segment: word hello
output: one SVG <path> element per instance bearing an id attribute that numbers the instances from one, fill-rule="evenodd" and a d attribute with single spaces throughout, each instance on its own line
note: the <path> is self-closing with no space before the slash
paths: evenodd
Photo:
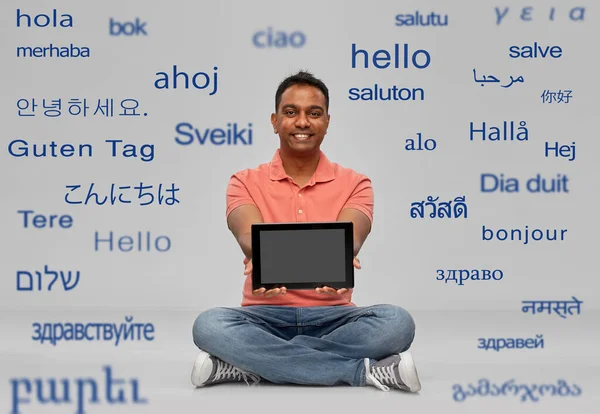
<path id="1" fill-rule="evenodd" d="M 398 14 L 395 18 L 396 22 L 396 26 L 448 26 L 448 15 L 442 15 L 432 12 L 428 15 L 424 15 L 417 11 L 413 14 Z"/>
<path id="2" fill-rule="evenodd" d="M 146 404 L 148 400 L 140 397 L 139 384 L 138 379 L 132 379 L 126 380 L 113 377 L 111 366 L 103 366 L 104 378 L 98 381 L 88 376 L 74 379 L 64 378 L 60 379 L 54 378 L 36 378 L 32 379 L 26 378 L 13 378 L 9 380 L 12 390 L 12 409 L 9 414 L 23 414 L 19 411 L 20 405 L 29 404 L 36 400 L 40 404 L 44 406 L 50 404 L 59 406 L 76 403 L 76 409 L 75 414 L 86 414 L 85 403 L 100 404 L 104 396 L 105 402 L 111 405 L 128 403 L 125 390 L 128 384 L 131 388 L 131 396 L 130 403 L 135 404 Z M 69 410 L 63 412 L 74 412 Z"/>
<path id="3" fill-rule="evenodd" d="M 470 139 L 472 142 L 479 132 L 482 141 L 528 141 L 528 131 L 525 121 L 520 121 L 519 126 L 515 129 L 515 121 L 503 121 L 502 126 L 488 126 L 486 122 L 482 122 L 481 129 L 474 129 L 474 123 L 470 121 Z"/>
<path id="4" fill-rule="evenodd" d="M 535 59 L 539 57 L 542 58 L 546 58 L 546 55 L 556 59 L 562 57 L 562 48 L 559 46 L 547 46 L 543 48 L 536 42 L 531 46 L 527 45 L 521 46 L 509 46 L 509 57 L 514 59 L 515 58 L 526 58 Z"/>
<path id="5" fill-rule="evenodd" d="M 238 125 L 236 122 L 228 123 L 226 128 L 208 128 L 203 131 L 193 127 L 193 124 L 183 122 L 177 124 L 175 129 L 177 133 L 188 138 L 183 138 L 179 136 L 175 136 L 175 141 L 181 145 L 188 145 L 196 141 L 202 146 L 207 142 L 217 146 L 224 145 L 252 145 L 252 124 L 248 123 L 248 129 L 238 129 Z"/>
<path id="6" fill-rule="evenodd" d="M 173 65 L 172 74 L 171 78 L 169 80 L 169 75 L 165 72 L 156 72 L 157 78 L 154 83 L 155 89 L 169 89 L 170 85 L 174 89 L 178 89 L 178 79 L 183 79 L 185 89 L 189 89 L 190 77 L 186 72 L 178 72 L 177 65 Z M 196 72 L 191 77 L 191 83 L 194 88 L 203 90 L 211 85 L 211 77 L 205 72 Z M 217 79 L 218 81 L 218 67 L 213 67 L 212 83 L 213 91 L 208 95 L 213 95 L 217 93 L 218 87 Z"/>
<path id="7" fill-rule="evenodd" d="M 32 19 L 30 15 L 26 13 L 22 13 L 20 9 L 16 9 L 16 27 L 20 27 L 22 25 L 29 28 L 33 25 L 37 27 L 47 27 L 47 26 L 64 28 L 73 27 L 73 19 L 71 15 L 67 14 L 61 14 L 59 19 L 57 9 L 53 9 L 51 16 L 43 13 L 36 15 Z"/>
<path id="8" fill-rule="evenodd" d="M 253 35 L 252 40 L 255 47 L 260 48 L 285 48 L 289 46 L 296 48 L 300 48 L 304 46 L 306 42 L 306 37 L 301 31 L 297 31 L 287 34 L 286 32 L 280 31 L 273 32 L 273 28 L 268 27 L 266 31 L 258 31 Z"/>
<path id="9" fill-rule="evenodd" d="M 569 193 L 567 185 L 569 180 L 567 175 L 557 174 L 556 178 L 544 178 L 540 173 L 526 181 L 526 190 L 532 193 Z M 481 174 L 481 192 L 486 193 L 494 192 L 519 193 L 519 179 L 510 177 L 505 178 L 503 174 L 498 175 L 492 174 Z"/>
<path id="10" fill-rule="evenodd" d="M 585 7 L 573 7 L 568 13 L 568 18 L 572 21 L 584 21 Z M 512 14 L 516 18 L 520 18 L 520 20 L 528 22 L 534 19 L 532 14 L 533 10 L 533 7 L 523 7 L 520 12 L 520 15 L 516 14 Z M 500 25 L 503 19 L 509 14 L 510 8 L 506 7 L 501 11 L 499 7 L 495 7 L 496 17 L 496 24 Z M 556 11 L 555 7 L 551 7 L 548 13 L 548 21 L 554 21 Z M 542 15 L 541 11 L 540 13 L 536 12 L 536 16 L 540 16 Z M 563 16 L 567 13 L 561 12 L 560 14 Z"/>
<path id="11" fill-rule="evenodd" d="M 417 132 L 417 137 L 416 148 L 415 145 L 415 140 L 411 138 L 406 139 L 406 143 L 405 150 L 410 151 L 416 150 L 420 151 L 424 150 L 431 151 L 435 149 L 437 144 L 435 140 L 431 138 L 424 140 L 422 138 L 422 134 Z"/>
<path id="12" fill-rule="evenodd" d="M 421 49 L 415 51 L 411 53 L 409 44 L 404 43 L 401 53 L 399 44 L 395 44 L 391 53 L 384 49 L 376 50 L 372 55 L 372 62 L 374 67 L 378 69 L 387 69 L 391 64 L 394 69 L 402 68 L 407 69 L 412 66 L 418 69 L 423 69 L 428 67 L 431 61 L 431 57 L 428 51 Z M 352 68 L 357 68 L 357 58 L 359 55 L 363 56 L 363 68 L 369 68 L 369 53 L 365 50 L 356 48 L 356 43 L 352 43 Z M 393 57 L 393 65 L 391 62 Z"/>
<path id="13" fill-rule="evenodd" d="M 171 241 L 169 237 L 162 235 L 154 238 L 148 230 L 143 236 L 141 231 L 137 231 L 137 237 L 127 236 L 127 235 L 119 237 L 116 241 L 111 230 L 107 239 L 101 239 L 97 230 L 94 237 L 94 250 L 99 252 L 100 248 L 99 243 L 108 243 L 108 252 L 112 252 L 114 246 L 118 251 L 125 252 L 129 252 L 133 251 L 142 252 L 148 252 L 152 251 L 165 252 L 169 250 L 171 246 Z"/>
<path id="14" fill-rule="evenodd" d="M 141 35 L 148 36 L 145 27 L 148 22 L 141 22 L 137 16 L 134 22 L 127 22 L 121 23 L 117 21 L 110 17 L 109 24 L 109 36 L 118 36 L 122 35 L 129 36 L 137 36 Z"/>

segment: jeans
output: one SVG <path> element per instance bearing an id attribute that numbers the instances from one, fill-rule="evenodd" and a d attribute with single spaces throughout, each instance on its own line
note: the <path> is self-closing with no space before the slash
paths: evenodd
<path id="1" fill-rule="evenodd" d="M 232 308 L 219 307 L 207 310 L 198 316 L 193 326 L 193 342 L 203 350 L 239 368 L 257 375 L 273 383 L 289 383 L 309 385 L 335 385 L 344 383 L 354 386 L 364 386 L 366 382 L 364 358 L 369 358 L 376 361 L 395 353 L 403 352 L 409 348 L 415 336 L 415 324 L 409 313 L 402 308 L 391 305 L 375 305 L 367 307 L 340 306 L 304 307 L 266 306 L 252 306 Z"/>

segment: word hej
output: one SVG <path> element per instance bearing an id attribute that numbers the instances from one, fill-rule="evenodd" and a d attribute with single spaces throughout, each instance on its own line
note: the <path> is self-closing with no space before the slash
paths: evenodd
<path id="1" fill-rule="evenodd" d="M 173 65 L 171 79 L 167 72 L 156 72 L 157 78 L 154 83 L 154 87 L 157 89 L 170 89 L 168 88 L 177 89 L 178 87 L 178 80 L 183 82 L 185 89 L 189 89 L 190 81 L 190 76 L 184 71 L 178 72 L 177 65 Z M 211 78 L 209 74 L 205 72 L 196 72 L 191 77 L 191 83 L 194 88 L 202 90 L 211 85 Z M 212 75 L 212 84 L 213 90 L 209 95 L 215 95 L 218 90 L 218 66 L 213 67 L 214 72 Z"/>
<path id="2" fill-rule="evenodd" d="M 443 15 L 432 12 L 428 14 L 422 14 L 418 11 L 416 11 L 412 14 L 399 14 L 395 16 L 396 26 L 448 26 L 448 15 Z"/>
<path id="3" fill-rule="evenodd" d="M 302 48 L 306 43 L 306 36 L 301 31 L 296 31 L 289 34 L 283 31 L 274 31 L 270 26 L 265 30 L 260 30 L 254 33 L 252 40 L 253 45 L 258 48 L 286 48 L 288 45 L 294 48 Z"/>
<path id="4" fill-rule="evenodd" d="M 479 342 L 478 349 L 483 349 L 487 350 L 492 349 L 498 352 L 502 349 L 520 349 L 524 348 L 529 349 L 544 348 L 544 342 L 543 335 L 538 334 L 535 338 L 479 338 Z"/>
<path id="5" fill-rule="evenodd" d="M 94 236 L 94 251 L 100 251 L 100 243 L 106 243 L 101 246 L 106 247 L 109 252 L 116 250 L 123 252 L 129 252 L 133 251 L 140 252 L 148 252 L 152 251 L 163 252 L 169 251 L 171 247 L 171 241 L 169 237 L 164 235 L 153 237 L 149 231 L 145 231 L 145 235 L 140 231 L 137 232 L 137 236 L 129 236 L 127 235 L 119 237 L 116 241 L 112 231 L 109 232 L 108 238 L 101 239 L 99 233 L 97 230 Z"/>
<path id="6" fill-rule="evenodd" d="M 521 21 L 528 22 L 539 19 L 544 18 L 543 12 L 539 12 L 533 13 L 534 8 L 530 6 L 521 8 L 519 15 L 519 9 L 516 13 L 512 13 L 511 16 L 516 19 L 520 19 Z M 585 7 L 573 7 L 567 13 L 563 10 L 559 11 L 558 18 L 561 20 L 567 20 L 567 18 L 573 21 L 577 21 L 584 22 Z M 499 7 L 495 7 L 496 19 L 496 24 L 500 25 L 505 17 L 507 17 L 510 11 L 510 7 L 505 7 L 502 11 Z M 553 22 L 555 19 L 556 11 L 556 7 L 551 7 L 548 12 L 547 20 Z"/>
<path id="7" fill-rule="evenodd" d="M 553 397 L 557 395 L 561 397 L 572 396 L 576 397 L 582 394 L 582 389 L 574 383 L 571 389 L 565 380 L 559 379 L 557 385 L 551 384 L 543 384 L 545 385 L 533 384 L 529 385 L 525 384 L 516 385 L 514 378 L 504 382 L 503 385 L 490 384 L 489 379 L 479 379 L 479 386 L 469 384 L 465 391 L 460 384 L 453 385 L 453 399 L 458 402 L 462 402 L 468 397 L 473 397 L 478 395 L 484 397 L 491 396 L 489 397 L 507 396 L 518 397 L 522 391 L 521 401 L 525 403 L 528 399 L 533 402 L 538 402 L 541 397 L 549 396 Z"/>
<path id="8" fill-rule="evenodd" d="M 40 144 L 30 144 L 26 141 L 22 139 L 15 139 L 8 144 L 8 153 L 12 156 L 18 158 L 24 157 L 43 158 L 69 158 L 73 157 L 82 158 L 86 157 L 90 159 L 93 155 L 93 149 L 92 144 L 57 144 L 54 140 L 48 144 L 44 143 Z M 110 155 L 114 158 L 118 157 L 129 158 L 139 158 L 144 162 L 150 162 L 154 160 L 154 144 L 144 144 L 139 147 L 134 144 L 123 144 L 123 140 L 113 139 L 104 141 L 110 145 Z"/>
<path id="9" fill-rule="evenodd" d="M 522 310 L 523 313 L 530 313 L 533 315 L 546 312 L 549 316 L 553 312 L 557 314 L 560 318 L 566 319 L 566 314 L 573 315 L 573 310 L 576 310 L 578 315 L 580 314 L 580 307 L 583 301 L 580 301 L 573 296 L 571 301 L 522 301 L 523 305 Z"/>
<path id="10" fill-rule="evenodd" d="M 554 153 L 554 157 L 558 157 L 567 158 L 568 161 L 572 161 L 576 158 L 575 151 L 575 142 L 572 142 L 572 145 L 561 145 L 559 148 L 559 143 L 557 142 L 554 143 L 554 146 L 548 146 L 551 144 L 547 141 L 545 144 L 545 158 L 549 157 L 553 150 Z"/>
<path id="11" fill-rule="evenodd" d="M 543 178 L 541 174 L 536 174 L 535 176 L 527 180 L 525 188 L 532 193 L 570 193 L 567 187 L 568 179 L 567 175 L 557 174 L 556 178 Z M 481 175 L 481 192 L 484 193 L 496 192 L 497 191 L 505 193 L 517 193 L 520 191 L 518 178 L 505 177 L 502 173 L 498 176 L 494 174 L 485 173 Z"/>
<path id="12" fill-rule="evenodd" d="M 46 289 L 51 292 L 53 286 L 60 276 L 64 290 L 67 291 L 74 289 L 78 285 L 80 277 L 80 272 L 75 270 L 73 276 L 70 271 L 54 271 L 49 269 L 47 264 L 45 265 L 43 274 L 39 271 L 33 271 L 37 277 L 37 285 L 34 289 L 34 278 L 31 272 L 22 270 L 17 271 L 16 280 L 17 291 L 31 291 L 35 290 L 39 291 L 43 291 L 42 280 L 42 276 L 53 276 Z M 27 278 L 28 284 L 24 284 L 22 277 L 26 276 Z M 71 282 L 74 277 L 73 284 Z"/>
<path id="13" fill-rule="evenodd" d="M 42 103 L 43 115 L 50 118 L 60 117 L 63 113 L 63 98 L 51 99 L 42 98 Z M 73 116 L 80 116 L 87 117 L 90 106 L 87 98 L 70 98 L 64 106 L 68 106 L 68 113 Z M 94 100 L 95 109 L 92 116 L 103 116 L 109 118 L 114 117 L 114 98 Z M 40 105 L 36 102 L 36 98 L 27 99 L 22 98 L 17 101 L 18 115 L 20 117 L 36 116 L 35 111 Z M 136 111 L 139 105 L 138 100 L 131 98 L 127 98 L 120 101 L 122 111 L 116 115 L 121 116 L 141 116 Z M 142 115 L 147 116 L 147 112 Z"/>
<path id="14" fill-rule="evenodd" d="M 447 284 L 450 281 L 454 281 L 459 286 L 463 286 L 465 281 L 471 280 L 474 281 L 487 281 L 491 280 L 500 281 L 504 275 L 502 270 L 498 269 L 493 270 L 485 269 L 481 270 L 477 269 L 470 270 L 466 269 L 450 269 L 448 270 L 438 269 L 436 280 L 443 281 Z M 458 279 L 456 278 L 458 273 Z"/>
<path id="15" fill-rule="evenodd" d="M 175 132 L 180 135 L 175 136 L 175 142 L 181 145 L 189 145 L 196 141 L 201 145 L 208 143 L 218 146 L 223 145 L 252 145 L 253 136 L 252 123 L 248 123 L 248 128 L 238 129 L 238 124 L 234 122 L 227 123 L 226 128 L 207 128 L 202 131 L 196 128 L 192 124 L 185 122 L 181 122 L 176 125 Z"/>
<path id="16" fill-rule="evenodd" d="M 119 324 L 102 322 L 103 323 L 33 323 L 34 334 L 31 340 L 38 341 L 42 344 L 49 341 L 54 347 L 60 340 L 69 341 L 110 341 L 115 340 L 115 346 L 118 346 L 120 341 L 132 340 L 142 340 L 153 341 L 155 328 L 153 323 L 133 323 L 133 316 L 125 316 L 125 321 Z"/>
<path id="17" fill-rule="evenodd" d="M 526 121 L 520 121 L 518 126 L 515 128 L 516 124 L 515 121 L 503 121 L 501 126 L 488 125 L 486 122 L 482 122 L 481 129 L 474 129 L 474 123 L 470 121 L 470 141 L 472 141 L 478 136 L 475 134 L 480 134 L 481 141 L 528 141 L 528 130 L 526 126 Z"/>
<path id="18" fill-rule="evenodd" d="M 371 56 L 367 50 L 362 49 L 358 49 L 356 43 L 352 43 L 351 48 L 351 69 L 361 68 L 369 69 L 371 63 L 373 68 L 380 70 L 385 69 L 404 69 L 415 68 L 420 70 L 425 69 L 431 64 L 431 55 L 427 50 L 419 49 L 412 52 L 408 43 L 402 44 L 402 51 L 400 44 L 395 43 L 392 50 L 380 49 L 373 52 Z M 421 88 L 415 88 L 399 87 L 395 85 L 386 88 L 380 87 L 377 83 L 373 87 L 364 88 L 354 87 L 348 89 L 348 99 L 354 101 L 358 100 L 367 101 L 405 101 L 424 100 L 424 90 Z"/>
<path id="19" fill-rule="evenodd" d="M 113 406 L 117 404 L 147 404 L 148 400 L 140 396 L 139 383 L 137 378 L 124 379 L 114 378 L 111 366 L 103 366 L 102 370 L 104 374 L 103 379 L 97 380 L 88 376 L 73 379 L 65 378 L 58 379 L 54 378 L 13 378 L 9 379 L 12 389 L 12 409 L 9 414 L 22 414 L 24 411 L 19 411 L 20 405 L 29 404 L 36 400 L 43 406 L 50 404 L 57 405 L 76 404 L 75 414 L 86 414 L 85 405 L 86 401 L 92 404 L 101 404 L 104 395 L 104 402 Z M 130 388 L 130 401 L 126 396 L 126 391 L 128 384 Z"/>
<path id="20" fill-rule="evenodd" d="M 125 197 L 132 191 L 119 191 L 117 195 L 115 190 L 129 190 L 132 188 L 138 191 L 137 196 L 140 206 L 152 205 L 156 199 L 158 206 L 163 204 L 170 206 L 180 202 L 175 195 L 180 189 L 175 187 L 175 183 L 172 183 L 170 188 L 166 188 L 164 191 L 171 194 L 166 199 L 163 193 L 163 184 L 159 184 L 155 197 L 153 192 L 145 191 L 153 189 L 154 185 L 144 185 L 143 181 L 140 184 L 135 186 L 120 186 L 114 183 L 110 184 L 110 191 L 109 195 L 102 196 L 94 191 L 95 182 L 90 184 L 85 198 L 80 198 L 74 199 L 73 193 L 78 193 L 82 185 L 67 185 L 66 188 L 70 190 L 64 197 L 66 204 L 82 204 L 86 205 L 90 204 L 103 205 L 109 202 L 108 205 L 121 204 L 130 204 L 133 202 Z M 140 201 L 145 198 L 144 202 Z"/>
<path id="21" fill-rule="evenodd" d="M 451 210 L 451 205 L 453 201 L 443 202 L 436 203 L 439 197 L 433 198 L 433 196 L 427 196 L 427 202 L 423 201 L 411 203 L 410 214 L 411 218 L 424 218 L 425 214 L 424 210 L 425 206 L 431 207 L 431 212 L 429 215 L 430 218 L 461 218 L 464 214 L 464 218 L 467 218 L 467 206 L 465 203 L 466 196 L 461 196 L 454 199 L 455 203 Z"/>

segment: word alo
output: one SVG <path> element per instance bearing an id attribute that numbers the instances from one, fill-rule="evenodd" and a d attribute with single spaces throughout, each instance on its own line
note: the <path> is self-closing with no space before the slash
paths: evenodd
<path id="1" fill-rule="evenodd" d="M 42 405 L 53 404 L 53 405 L 76 404 L 77 409 L 74 414 L 85 414 L 85 403 L 102 404 L 102 396 L 107 404 L 126 404 L 130 402 L 134 404 L 147 404 L 147 400 L 140 397 L 138 379 L 123 379 L 113 378 L 111 366 L 103 366 L 104 379 L 98 382 L 93 378 L 88 377 L 71 379 L 65 378 L 60 379 L 52 378 L 43 379 L 39 378 L 30 379 L 26 378 L 13 378 L 9 381 L 12 388 L 12 409 L 9 414 L 22 414 L 24 411 L 19 411 L 20 405 L 29 404 L 35 401 Z M 126 386 L 130 385 L 130 400 L 126 396 Z"/>

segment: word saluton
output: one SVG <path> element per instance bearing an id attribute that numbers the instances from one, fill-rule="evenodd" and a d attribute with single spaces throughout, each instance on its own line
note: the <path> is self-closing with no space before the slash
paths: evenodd
<path id="1" fill-rule="evenodd" d="M 224 145 L 252 145 L 252 140 L 253 136 L 252 129 L 252 124 L 248 122 L 248 128 L 238 129 L 238 124 L 234 122 L 227 123 L 226 129 L 220 128 L 207 128 L 202 131 L 197 128 L 194 128 L 192 124 L 184 122 L 176 124 L 175 131 L 184 137 L 176 136 L 175 141 L 181 145 L 189 145 L 196 141 L 201 145 L 208 143 L 219 146 Z"/>
<path id="2" fill-rule="evenodd" d="M 396 26 L 448 26 L 448 15 L 441 15 L 434 12 L 427 14 L 422 14 L 418 11 L 415 11 L 414 14 L 399 14 L 395 16 Z"/>

